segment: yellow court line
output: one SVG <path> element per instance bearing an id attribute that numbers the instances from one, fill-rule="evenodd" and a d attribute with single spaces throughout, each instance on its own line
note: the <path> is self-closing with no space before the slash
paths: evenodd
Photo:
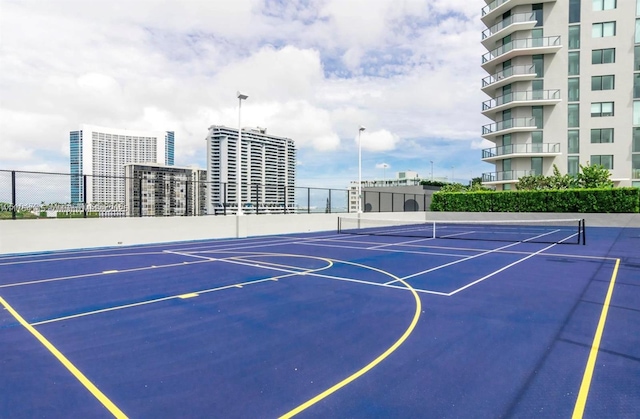
<path id="1" fill-rule="evenodd" d="M 416 290 L 404 281 L 396 277 L 398 281 L 407 287 L 413 295 L 416 302 L 416 310 L 413 318 L 409 326 L 402 336 L 390 347 L 384 352 L 371 362 L 358 371 L 299 406 L 281 416 L 279 419 L 288 419 L 294 416 L 337 391 L 363 375 L 379 364 L 398 348 L 408 337 L 412 333 L 416 326 L 421 312 L 421 300 Z M 344 263 L 365 267 L 367 266 L 351 262 Z M 366 267 L 377 271 L 384 272 L 376 268 Z M 387 272 L 385 272 L 388 275 L 395 277 L 395 276 Z"/>
<path id="2" fill-rule="evenodd" d="M 578 419 L 583 417 L 585 407 L 593 374 L 603 332 L 613 292 L 619 266 L 621 260 L 616 258 L 616 262 L 605 299 L 599 321 L 589 355 L 579 392 L 573 412 L 572 419 Z"/>
<path id="3" fill-rule="evenodd" d="M 79 370 L 52 344 L 32 326 L 25 321 L 20 314 L 15 311 L 1 296 L 0 302 L 27 331 L 28 331 L 64 365 L 73 375 L 97 399 L 117 418 L 127 418 L 127 416 L 105 395 Z"/>

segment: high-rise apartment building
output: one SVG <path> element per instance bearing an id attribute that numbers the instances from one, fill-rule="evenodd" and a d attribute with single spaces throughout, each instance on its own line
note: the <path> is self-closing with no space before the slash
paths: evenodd
<path id="1" fill-rule="evenodd" d="M 225 205 L 238 206 L 237 186 L 240 179 L 241 191 L 241 201 L 243 205 L 263 206 L 273 208 L 292 208 L 295 204 L 295 176 L 296 152 L 294 140 L 267 134 L 264 128 L 251 129 L 243 128 L 241 134 L 241 179 L 237 174 L 237 159 L 238 129 L 214 125 L 209 127 L 207 139 L 207 178 L 209 185 L 208 214 L 214 214 Z"/>
<path id="2" fill-rule="evenodd" d="M 87 125 L 82 125 L 80 130 L 70 132 L 70 148 L 71 198 L 72 203 L 80 203 L 85 202 L 84 192 L 86 187 L 86 203 L 125 203 L 125 165 L 131 163 L 161 163 L 172 166 L 174 158 L 174 132 L 137 131 L 102 127 Z M 87 175 L 87 183 L 85 186 L 83 175 Z"/>
<path id="3" fill-rule="evenodd" d="M 495 172 L 483 173 L 483 183 L 499 190 L 514 189 L 519 177 L 535 174 L 550 175 L 555 164 L 561 173 L 578 174 L 580 165 L 600 164 L 609 170 L 616 186 L 640 186 L 640 0 L 493 0 L 482 9 L 482 21 L 487 28 L 482 34 L 482 43 L 488 51 L 482 58 L 482 67 L 489 75 L 482 80 L 482 90 L 491 98 L 482 104 L 482 113 L 494 122 L 482 127 L 482 137 L 495 143 L 494 147 L 483 150 L 482 160 L 495 164 Z"/>
<path id="4" fill-rule="evenodd" d="M 206 192 L 207 188 L 206 171 L 193 167 L 180 167 L 157 164 L 142 164 L 132 163 L 125 165 L 125 199 L 127 216 L 190 216 L 207 214 L 206 209 Z"/>

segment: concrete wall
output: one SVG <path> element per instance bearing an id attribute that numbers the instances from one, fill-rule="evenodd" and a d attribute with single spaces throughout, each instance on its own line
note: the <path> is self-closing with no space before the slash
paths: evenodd
<path id="1" fill-rule="evenodd" d="M 167 242 L 311 232 L 324 231 L 333 232 L 337 231 L 337 218 L 346 214 L 283 214 L 277 215 L 214 216 L 200 217 L 69 219 L 0 220 L 0 254 L 22 253 L 84 248 L 106 247 Z M 586 218 L 587 226 L 605 226 L 640 227 L 640 214 L 559 214 L 537 213 L 460 213 L 438 212 L 407 212 L 405 213 L 364 213 L 361 217 L 377 219 L 428 220 L 494 220 Z M 351 218 L 358 214 L 349 214 Z"/>

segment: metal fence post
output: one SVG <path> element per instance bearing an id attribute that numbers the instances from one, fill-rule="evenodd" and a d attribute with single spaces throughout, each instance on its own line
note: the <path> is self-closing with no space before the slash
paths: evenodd
<path id="1" fill-rule="evenodd" d="M 311 198 L 310 197 L 311 193 L 310 192 L 311 188 L 307 188 L 307 199 L 307 213 L 310 214 L 310 202 Z"/>
<path id="2" fill-rule="evenodd" d="M 330 189 L 329 188 L 328 198 L 329 202 L 328 209 L 328 213 L 332 213 L 332 198 L 331 194 L 332 190 Z"/>
<path id="3" fill-rule="evenodd" d="M 16 218 L 16 205 L 17 207 L 16 198 L 16 172 L 12 170 L 11 175 L 11 181 L 12 209 L 12 219 L 15 220 Z"/>
<path id="4" fill-rule="evenodd" d="M 142 180 L 142 176 L 140 175 L 138 180 L 139 198 L 139 207 L 138 216 L 141 217 L 143 216 L 143 199 Z"/>
<path id="5" fill-rule="evenodd" d="M 82 175 L 83 177 L 83 217 L 87 219 L 87 175 Z"/>

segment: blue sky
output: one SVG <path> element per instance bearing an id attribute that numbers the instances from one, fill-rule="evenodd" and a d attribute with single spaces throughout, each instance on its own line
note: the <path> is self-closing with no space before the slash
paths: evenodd
<path id="1" fill-rule="evenodd" d="M 266 126 L 271 134 L 294 138 L 298 150 L 297 185 L 342 188 L 357 177 L 357 135 L 360 124 L 367 127 L 362 137 L 363 178 L 393 178 L 398 171 L 414 170 L 423 178 L 430 178 L 432 160 L 434 176 L 466 182 L 493 167 L 480 161 L 481 149 L 492 146 L 480 138 L 481 125 L 490 122 L 479 113 L 482 100 L 480 58 L 484 51 L 480 45 L 482 0 L 219 0 L 215 1 L 123 0 L 92 2 L 81 0 L 0 0 L 0 89 L 0 169 L 33 170 L 68 172 L 68 132 L 84 124 L 157 131 L 176 131 L 176 164 L 205 166 L 205 139 L 210 124 L 238 126 L 236 90 L 250 95 L 243 105 L 243 126 Z"/>

